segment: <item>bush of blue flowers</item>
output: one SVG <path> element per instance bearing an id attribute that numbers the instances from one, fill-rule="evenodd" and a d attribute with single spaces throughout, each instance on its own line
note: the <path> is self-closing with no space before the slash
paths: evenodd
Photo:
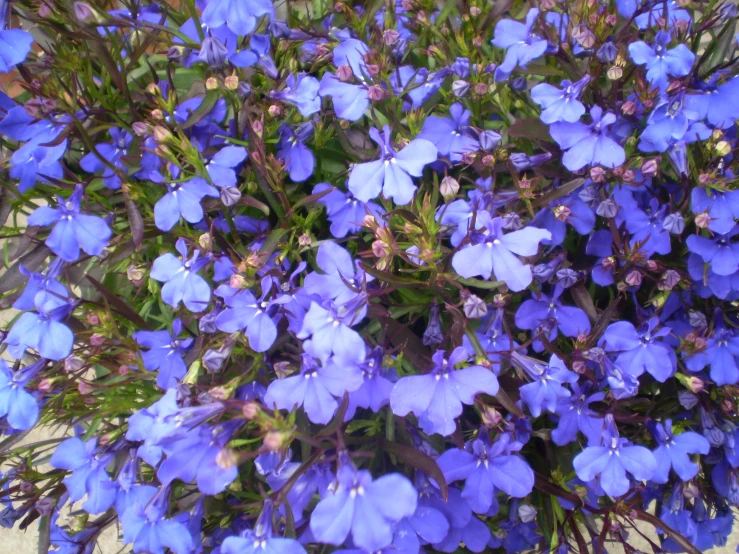
<path id="1" fill-rule="evenodd" d="M 734 162 L 739 114 L 739 55 L 736 5 L 720 0 L 445 0 L 275 2 L 267 0 L 13 0 L 1 3 L 0 66 L 9 92 L 0 94 L 2 264 L 0 303 L 4 317 L 0 371 L 0 526 L 39 529 L 39 552 L 89 554 L 109 526 L 132 553 L 237 554 L 502 552 L 600 553 L 645 541 L 654 552 L 725 551 L 739 500 L 739 241 L 739 191 Z"/>

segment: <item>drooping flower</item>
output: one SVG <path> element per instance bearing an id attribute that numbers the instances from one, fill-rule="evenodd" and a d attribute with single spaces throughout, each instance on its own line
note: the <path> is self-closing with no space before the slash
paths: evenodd
<path id="1" fill-rule="evenodd" d="M 550 128 L 550 134 L 565 152 L 561 160 L 566 168 L 572 171 L 576 171 L 588 165 L 601 165 L 611 168 L 619 166 L 625 161 L 625 151 L 611 135 L 610 128 L 617 120 L 616 116 L 609 112 L 603 114 L 603 110 L 597 106 L 593 106 L 590 111 L 592 123 L 588 125 L 580 122 L 556 122 Z"/>
<path id="2" fill-rule="evenodd" d="M 404 518 L 413 516 L 417 506 L 418 494 L 409 480 L 400 474 L 392 473 L 373 481 L 369 471 L 355 469 L 350 460 L 346 460 L 340 465 L 337 475 L 338 484 L 335 494 L 320 501 L 312 513 L 310 520 L 310 528 L 317 541 L 337 546 L 343 544 L 350 535 L 353 543 L 358 547 L 374 552 L 391 544 L 393 539 L 393 525 Z"/>
<path id="3" fill-rule="evenodd" d="M 336 115 L 340 118 L 350 121 L 356 121 L 360 119 L 369 107 L 369 87 L 365 84 L 355 84 L 343 81 L 334 74 L 327 72 L 323 76 L 320 82 L 319 93 L 322 97 L 331 97 Z"/>
<path id="4" fill-rule="evenodd" d="M 479 276 L 489 280 L 494 273 L 496 279 L 504 282 L 513 291 L 517 292 L 525 289 L 532 281 L 531 267 L 522 263 L 516 256 L 532 256 L 537 253 L 539 242 L 546 239 L 551 239 L 551 232 L 530 226 L 504 235 L 503 230 L 505 223 L 502 217 L 492 218 L 488 212 L 478 212 L 475 227 L 469 234 L 471 244 L 465 246 L 453 256 L 452 265 L 459 275 L 466 278 Z"/>
<path id="5" fill-rule="evenodd" d="M 391 133 L 389 125 L 384 125 L 382 134 L 375 128 L 370 129 L 370 136 L 381 148 L 381 158 L 375 161 L 358 164 L 352 168 L 347 185 L 350 191 L 361 201 L 368 202 L 382 194 L 388 198 L 392 198 L 397 205 L 404 205 L 410 203 L 417 187 L 413 183 L 411 177 L 421 177 L 424 167 L 437 159 L 437 148 L 427 140 L 418 138 L 412 141 L 399 151 L 395 150 L 391 144 Z"/>
<path id="6" fill-rule="evenodd" d="M 632 59 L 637 65 L 645 65 L 647 69 L 646 77 L 649 82 L 664 91 L 669 83 L 668 76 L 679 77 L 689 74 L 696 55 L 684 44 L 680 44 L 670 50 L 666 47 L 672 40 L 669 32 L 659 30 L 656 35 L 653 47 L 642 41 L 631 43 L 628 48 Z"/>
<path id="7" fill-rule="evenodd" d="M 656 468 L 651 480 L 657 483 L 667 483 L 671 467 L 683 481 L 688 481 L 697 475 L 699 469 L 698 465 L 690 460 L 689 454 L 708 454 L 710 447 L 709 442 L 701 435 L 692 431 L 686 431 L 678 435 L 672 435 L 672 419 L 666 419 L 664 425 L 654 420 L 648 424 L 658 445 L 654 452 L 656 463 Z"/>
<path id="8" fill-rule="evenodd" d="M 446 359 L 444 350 L 437 351 L 433 356 L 434 368 L 427 374 L 402 377 L 394 386 L 390 399 L 392 411 L 400 417 L 412 412 L 419 418 L 419 423 L 427 434 L 437 433 L 447 436 L 453 433 L 456 428 L 455 420 L 462 412 L 463 404 L 473 404 L 475 396 L 481 392 L 493 396 L 498 392 L 498 381 L 493 372 L 480 366 L 473 365 L 455 371 L 454 366 L 465 361 L 469 357 L 463 347 L 458 347 Z"/>
<path id="9" fill-rule="evenodd" d="M 196 249 L 191 258 L 187 258 L 187 245 L 181 237 L 176 244 L 176 248 L 183 258 L 179 259 L 169 252 L 158 257 L 154 262 L 151 273 L 151 278 L 165 283 L 161 292 L 163 301 L 176 308 L 182 301 L 190 311 L 199 312 L 204 311 L 210 301 L 211 291 L 209 285 L 197 272 L 210 262 L 207 256 L 200 257 L 200 251 Z"/>
<path id="10" fill-rule="evenodd" d="M 79 184 L 68 199 L 58 198 L 58 207 L 54 208 L 47 206 L 38 207 L 28 218 L 28 225 L 48 226 L 55 225 L 45 242 L 52 251 L 66 262 L 74 262 L 79 258 L 80 248 L 90 256 L 100 256 L 107 245 L 112 232 L 105 220 L 100 217 L 81 213 L 81 202 L 84 190 Z"/>
<path id="11" fill-rule="evenodd" d="M 577 122 L 585 112 L 585 107 L 579 100 L 580 95 L 591 79 L 588 74 L 574 83 L 567 80 L 562 81 L 560 89 L 546 83 L 539 84 L 531 89 L 531 99 L 543 109 L 540 118 L 543 123 L 548 124 L 559 122 Z"/>
<path id="12" fill-rule="evenodd" d="M 462 480 L 467 481 L 461 497 L 467 501 L 474 512 L 481 514 L 487 514 L 495 500 L 496 489 L 500 489 L 511 496 L 521 498 L 526 496 L 533 490 L 534 480 L 534 473 L 524 459 L 515 453 L 524 446 L 510 441 L 509 435 L 505 434 L 495 442 L 491 444 L 487 431 L 481 431 L 476 439 L 467 443 L 464 450 L 456 448 L 445 451 L 437 460 L 447 482 Z"/>
<path id="13" fill-rule="evenodd" d="M 492 44 L 500 48 L 507 49 L 504 60 L 495 70 L 495 80 L 500 82 L 506 80 L 517 65 L 524 69 L 529 62 L 543 55 L 549 46 L 546 39 L 532 32 L 533 27 L 539 14 L 539 9 L 533 8 L 528 11 L 525 23 L 504 19 L 499 21 L 495 28 Z"/>
<path id="14" fill-rule="evenodd" d="M 145 368 L 150 371 L 158 370 L 157 383 L 161 388 L 168 389 L 176 386 L 185 375 L 187 370 L 183 357 L 192 346 L 194 339 L 190 338 L 182 339 L 178 338 L 182 330 L 182 321 L 178 318 L 172 324 L 172 333 L 166 330 L 158 331 L 138 331 L 132 336 L 140 346 L 149 349 L 142 354 Z"/>

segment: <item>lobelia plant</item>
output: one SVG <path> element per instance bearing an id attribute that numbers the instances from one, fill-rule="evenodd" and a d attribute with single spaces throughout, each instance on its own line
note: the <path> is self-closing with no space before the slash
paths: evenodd
<path id="1" fill-rule="evenodd" d="M 739 114 L 739 50 L 734 3 L 660 0 L 506 2 L 502 0 L 304 1 L 235 0 L 15 1 L 2 3 L 0 129 L 4 162 L 0 206 L 4 242 L 0 302 L 4 313 L 0 367 L 0 526 L 40 526 L 39 552 L 90 554 L 104 529 L 117 525 L 120 543 L 135 553 L 238 554 L 499 552 L 607 552 L 615 543 L 632 553 L 647 526 L 653 551 L 725 551 L 739 499 L 739 225 L 739 190 L 734 166 Z M 60 432 L 32 441 L 32 429 Z"/>

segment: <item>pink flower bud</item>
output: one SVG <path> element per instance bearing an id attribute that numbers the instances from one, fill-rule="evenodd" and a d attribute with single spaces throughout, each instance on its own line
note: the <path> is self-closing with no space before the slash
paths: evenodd
<path id="1" fill-rule="evenodd" d="M 351 67 L 347 65 L 342 65 L 337 68 L 336 75 L 341 81 L 347 81 L 352 78 L 353 74 Z"/>

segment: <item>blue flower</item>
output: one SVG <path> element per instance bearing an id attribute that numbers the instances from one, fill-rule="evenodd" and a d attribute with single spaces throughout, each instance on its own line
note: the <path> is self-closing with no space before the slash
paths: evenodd
<path id="1" fill-rule="evenodd" d="M 193 547 L 193 539 L 188 529 L 183 523 L 165 517 L 169 504 L 170 488 L 165 486 L 156 493 L 154 488 L 147 489 L 147 493 L 142 499 L 137 499 L 125 513 L 120 516 L 121 523 L 123 530 L 123 542 L 128 544 L 133 543 L 133 551 L 136 553 L 163 554 L 166 547 L 176 554 L 191 554 Z"/>
<path id="2" fill-rule="evenodd" d="M 584 88 L 592 80 L 588 74 L 574 84 L 568 80 L 562 81 L 560 89 L 545 83 L 537 85 L 531 89 L 531 99 L 543 109 L 540 118 L 543 123 L 548 124 L 559 122 L 577 122 L 585 112 L 585 106 L 578 100 Z"/>
<path id="3" fill-rule="evenodd" d="M 190 338 L 182 339 L 176 338 L 180 335 L 182 328 L 181 319 L 176 319 L 172 324 L 172 333 L 166 330 L 158 331 L 138 331 L 132 336 L 140 346 L 149 350 L 142 354 L 145 368 L 150 371 L 158 370 L 157 383 L 161 388 L 167 389 L 176 386 L 188 370 L 182 357 L 192 346 L 194 339 Z"/>
<path id="4" fill-rule="evenodd" d="M 376 128 L 370 129 L 370 137 L 381 147 L 381 158 L 375 161 L 357 164 L 352 168 L 347 185 L 356 198 L 364 202 L 368 202 L 382 194 L 387 198 L 392 198 L 397 205 L 406 205 L 412 201 L 416 188 L 410 176 L 418 177 L 422 175 L 424 166 L 437 160 L 437 148 L 427 140 L 418 138 L 410 142 L 400 151 L 396 151 L 391 144 L 391 133 L 389 125 L 384 125 L 382 135 Z"/>
<path id="5" fill-rule="evenodd" d="M 107 473 L 105 468 L 113 459 L 113 453 L 100 453 L 97 448 L 97 438 L 93 438 L 86 442 L 76 437 L 72 437 L 59 444 L 50 459 L 51 466 L 60 469 L 69 470 L 73 473 L 64 478 L 64 483 L 68 490 L 72 502 L 80 501 L 87 493 L 87 499 L 83 505 L 84 510 L 92 514 L 96 514 L 104 512 L 113 505 L 117 492 L 114 484 Z"/>
<path id="6" fill-rule="evenodd" d="M 20 271 L 28 280 L 22 293 L 15 301 L 12 306 L 15 310 L 29 310 L 36 309 L 47 312 L 68 303 L 69 293 L 64 285 L 58 281 L 58 276 L 63 266 L 63 261 L 58 258 L 49 264 L 45 274 L 28 271 L 24 266 L 20 266 Z"/>
<path id="7" fill-rule="evenodd" d="M 637 65 L 646 65 L 647 71 L 647 80 L 664 92 L 669 84 L 668 76 L 679 77 L 688 75 L 695 59 L 695 54 L 684 44 L 680 44 L 674 48 L 668 50 L 667 46 L 671 41 L 670 32 L 658 31 L 655 37 L 654 45 L 650 46 L 642 41 L 631 43 L 628 48 L 632 59 Z"/>
<path id="8" fill-rule="evenodd" d="M 627 493 L 631 487 L 626 474 L 630 473 L 636 480 L 648 480 L 653 476 L 657 466 L 656 461 L 652 453 L 644 447 L 635 445 L 613 433 L 604 433 L 606 443 L 601 446 L 590 446 L 574 458 L 573 465 L 578 477 L 584 481 L 589 482 L 599 475 L 602 488 L 609 496 L 618 497 Z"/>
<path id="9" fill-rule="evenodd" d="M 288 75 L 285 83 L 285 88 L 278 92 L 271 92 L 270 97 L 294 104 L 304 118 L 320 111 L 321 99 L 319 95 L 319 83 L 317 79 L 304 73 L 301 73 L 296 76 L 292 74 Z"/>
<path id="10" fill-rule="evenodd" d="M 454 254 L 452 261 L 453 268 L 462 277 L 467 278 L 479 276 L 485 279 L 490 279 L 494 272 L 496 279 L 504 282 L 513 291 L 517 292 L 525 289 L 532 281 L 531 266 L 522 263 L 516 256 L 532 256 L 537 253 L 539 243 L 544 240 L 551 239 L 551 232 L 530 226 L 504 235 L 504 219 L 499 217 L 492 218 L 488 212 L 478 212 L 475 224 L 476 228 L 469 233 L 470 243 Z"/>
<path id="11" fill-rule="evenodd" d="M 202 22 L 212 28 L 217 28 L 225 24 L 234 33 L 239 36 L 250 35 L 257 27 L 257 18 L 267 15 L 271 20 L 274 16 L 274 9 L 271 0 L 209 0 L 202 14 Z"/>
<path id="12" fill-rule="evenodd" d="M 191 312 L 201 312 L 206 308 L 210 300 L 211 292 L 209 285 L 197 272 L 210 262 L 207 256 L 199 258 L 200 251 L 196 250 L 191 258 L 187 259 L 187 247 L 185 241 L 180 238 L 175 245 L 183 259 L 179 259 L 169 252 L 158 257 L 154 262 L 151 273 L 151 278 L 165 283 L 161 290 L 162 300 L 174 308 L 182 301 Z"/>
<path id="13" fill-rule="evenodd" d="M 237 461 L 230 459 L 234 456 L 223 449 L 231 439 L 235 430 L 241 423 L 237 419 L 212 427 L 208 425 L 200 425 L 174 442 L 167 442 L 164 449 L 167 457 L 158 468 L 157 477 L 165 486 L 171 484 L 176 478 L 188 483 L 195 481 L 199 490 L 204 494 L 215 495 L 225 490 L 236 478 L 238 474 Z"/>
<path id="14" fill-rule="evenodd" d="M 450 72 L 450 68 L 445 68 L 439 71 L 430 73 L 427 69 L 410 66 L 400 66 L 389 76 L 389 80 L 393 93 L 397 96 L 407 96 L 412 101 L 403 103 L 403 110 L 407 112 L 412 108 L 418 108 L 422 105 L 440 89 L 446 76 Z"/>
<path id="15" fill-rule="evenodd" d="M 651 480 L 657 483 L 667 483 L 670 469 L 673 468 L 682 481 L 688 481 L 697 475 L 700 466 L 690 460 L 689 454 L 708 454 L 710 447 L 709 442 L 701 435 L 690 430 L 677 435 L 672 434 L 672 419 L 667 419 L 663 424 L 653 421 L 648 424 L 658 444 L 654 452 L 654 456 L 657 464 Z"/>
<path id="16" fill-rule="evenodd" d="M 337 306 L 334 302 L 328 301 L 321 305 L 311 300 L 310 306 L 304 317 L 302 327 L 297 334 L 297 338 L 304 339 L 311 338 L 315 355 L 325 361 L 332 353 L 337 357 L 351 359 L 355 357 L 357 352 L 364 351 L 364 339 L 350 327 L 357 324 L 362 320 L 357 314 L 366 312 L 366 294 L 363 293 L 346 305 Z"/>
<path id="17" fill-rule="evenodd" d="M 565 238 L 568 223 L 581 235 L 589 235 L 595 224 L 595 214 L 592 208 L 582 201 L 577 194 L 574 192 L 564 198 L 550 202 L 548 206 L 541 209 L 534 218 L 534 222 L 538 227 L 549 230 L 552 235 L 552 239 L 541 241 L 546 245 L 561 245 Z"/>
<path id="18" fill-rule="evenodd" d="M 301 182 L 306 180 L 313 174 L 315 163 L 315 158 L 312 152 L 304 143 L 313 133 L 313 122 L 307 122 L 299 127 L 295 133 L 289 125 L 282 125 L 280 128 L 280 140 L 278 146 L 277 157 L 285 164 L 285 168 L 294 182 Z"/>
<path id="19" fill-rule="evenodd" d="M 528 11 L 525 24 L 515 21 L 505 19 L 498 22 L 495 28 L 492 44 L 500 48 L 507 49 L 503 63 L 498 66 L 495 71 L 495 80 L 499 82 L 507 79 L 512 71 L 518 66 L 525 68 L 529 62 L 543 55 L 549 46 L 547 40 L 531 31 L 539 14 L 539 9 L 532 8 Z"/>
<path id="20" fill-rule="evenodd" d="M 564 388 L 563 384 L 577 382 L 578 375 L 570 371 L 559 357 L 553 354 L 548 364 L 544 364 L 538 360 L 513 352 L 511 359 L 514 364 L 525 372 L 533 381 L 519 388 L 522 401 L 528 406 L 531 413 L 534 417 L 538 417 L 545 410 L 551 413 L 556 413 L 557 406 L 561 399 L 571 397 L 570 391 Z"/>
<path id="21" fill-rule="evenodd" d="M 691 190 L 691 209 L 694 214 L 707 213 L 710 219 L 708 229 L 719 234 L 725 234 L 730 232 L 735 225 L 735 219 L 739 217 L 739 191 L 725 191 L 713 189 L 696 187 Z"/>
<path id="22" fill-rule="evenodd" d="M 325 424 L 329 422 L 338 408 L 339 402 L 345 393 L 358 389 L 363 383 L 362 371 L 358 365 L 364 360 L 364 348 L 351 352 L 354 357 L 344 356 L 340 358 L 331 358 L 324 362 L 319 363 L 320 354 L 314 350 L 314 342 L 308 341 L 303 344 L 302 366 L 299 374 L 272 381 L 267 390 L 264 400 L 265 406 L 290 411 L 296 406 L 302 406 L 308 417 L 314 423 Z"/>
<path id="23" fill-rule="evenodd" d="M 334 494 L 320 501 L 312 513 L 310 520 L 310 528 L 314 537 L 319 542 L 337 546 L 343 544 L 350 535 L 354 545 L 368 551 L 374 552 L 391 544 L 393 537 L 393 524 L 414 514 L 417 506 L 418 493 L 408 479 L 400 474 L 388 474 L 374 481 L 369 471 L 357 470 L 347 461 L 342 462 L 337 474 L 338 485 Z"/>
<path id="24" fill-rule="evenodd" d="M 28 383 L 40 370 L 46 366 L 46 360 L 42 360 L 21 370 L 14 372 L 9 368 L 5 360 L 0 360 L 0 417 L 7 417 L 8 424 L 14 429 L 24 431 L 32 428 L 38 419 L 39 413 L 38 401 L 24 388 Z"/>
<path id="25" fill-rule="evenodd" d="M 363 379 L 362 383 L 357 389 L 349 392 L 349 402 L 344 421 L 348 421 L 353 418 L 357 408 L 369 409 L 376 413 L 390 403 L 390 397 L 397 377 L 394 371 L 383 367 L 383 348 L 375 347 L 366 357 L 364 361 L 359 365 Z"/>
<path id="26" fill-rule="evenodd" d="M 369 88 L 365 83 L 360 85 L 344 82 L 335 75 L 327 71 L 323 76 L 320 82 L 319 93 L 323 98 L 327 96 L 332 98 L 335 112 L 339 118 L 351 121 L 356 121 L 360 119 L 367 110 L 369 106 Z"/>
<path id="27" fill-rule="evenodd" d="M 363 202 L 357 199 L 350 193 L 345 193 L 327 183 L 319 183 L 313 189 L 312 194 L 318 194 L 333 189 L 318 200 L 319 203 L 326 207 L 328 219 L 331 223 L 329 230 L 334 238 L 344 238 L 347 234 L 357 232 L 361 227 L 361 223 L 368 214 L 373 216 L 378 222 L 382 220 L 384 210 L 374 202 Z"/>
<path id="28" fill-rule="evenodd" d="M 190 223 L 197 223 L 203 219 L 204 213 L 200 202 L 204 196 L 219 197 L 219 192 L 202 178 L 195 178 L 183 183 L 166 183 L 168 191 L 154 206 L 154 219 L 156 227 L 163 231 L 169 231 L 179 222 L 180 216 Z"/>
<path id="29" fill-rule="evenodd" d="M 271 501 L 267 500 L 255 525 L 253 530 L 247 530 L 239 536 L 233 536 L 226 538 L 220 548 L 221 554 L 304 554 L 307 552 L 297 540 L 274 536 L 272 521 L 274 508 Z"/>
<path id="30" fill-rule="evenodd" d="M 115 190 L 119 189 L 121 185 L 121 181 L 120 172 L 125 173 L 125 167 L 121 159 L 126 153 L 133 139 L 129 133 L 123 130 L 114 128 L 109 131 L 113 143 L 102 143 L 95 146 L 97 153 L 91 152 L 84 156 L 80 161 L 80 165 L 87 173 L 97 173 L 102 171 L 102 179 L 106 187 Z"/>
<path id="31" fill-rule="evenodd" d="M 487 515 L 495 501 L 496 488 L 514 497 L 523 498 L 533 490 L 534 482 L 534 473 L 525 460 L 515 453 L 524 446 L 519 443 L 511 443 L 509 435 L 504 435 L 491 445 L 487 431 L 481 431 L 476 439 L 467 443 L 464 450 L 455 448 L 446 451 L 437 459 L 437 463 L 442 471 L 447 482 L 462 480 L 467 481 L 461 497 L 467 501 L 474 512 Z"/>
<path id="32" fill-rule="evenodd" d="M 739 269 L 739 243 L 730 242 L 733 237 L 739 234 L 739 229 L 735 228 L 725 235 L 718 235 L 713 238 L 704 237 L 696 234 L 688 236 L 686 243 L 689 250 L 694 253 L 700 256 L 705 263 L 710 265 L 710 269 L 716 274 L 720 276 L 733 276 Z"/>
<path id="33" fill-rule="evenodd" d="M 664 382 L 675 373 L 677 366 L 677 360 L 673 349 L 663 339 L 671 333 L 671 329 L 665 326 L 658 330 L 659 322 L 658 317 L 653 317 L 638 330 L 629 321 L 618 321 L 608 326 L 599 343 L 607 352 L 617 352 L 616 364 L 636 378 L 646 371 L 652 375 L 658 382 Z"/>
<path id="34" fill-rule="evenodd" d="M 462 160 L 465 153 L 478 151 L 480 142 L 471 135 L 469 120 L 471 116 L 470 111 L 465 109 L 462 104 L 456 103 L 450 107 L 448 119 L 435 116 L 426 117 L 421 133 L 416 138 L 428 140 L 436 146 L 439 155 L 446 156 L 453 162 L 458 162 Z"/>
<path id="35" fill-rule="evenodd" d="M 560 330 L 564 336 L 574 338 L 581 334 L 590 334 L 591 327 L 587 316 L 584 311 L 576 307 L 563 305 L 560 298 L 565 289 L 558 285 L 551 298 L 542 293 L 537 294 L 534 298 L 529 299 L 522 303 L 516 313 L 515 318 L 516 326 L 523 330 L 539 331 L 534 334 L 534 349 L 538 352 L 544 351 L 544 346 L 538 339 L 538 335 L 542 334 L 550 341 L 554 341 L 557 337 Z"/>
<path id="36" fill-rule="evenodd" d="M 718 386 L 736 384 L 739 380 L 739 368 L 737 364 L 737 356 L 739 356 L 739 338 L 734 331 L 726 328 L 723 322 L 723 314 L 716 314 L 714 335 L 706 341 L 705 349 L 689 357 L 685 361 L 686 366 L 690 371 L 697 372 L 710 365 L 710 377 Z"/>
<path id="37" fill-rule="evenodd" d="M 692 109 L 689 100 L 691 96 L 680 93 L 675 97 L 666 99 L 658 104 L 647 119 L 647 126 L 641 134 L 638 148 L 645 152 L 664 152 L 673 146 L 682 142 L 692 143 L 698 140 L 706 140 L 711 134 L 710 129 L 700 121 L 701 117 L 700 113 Z"/>
<path id="38" fill-rule="evenodd" d="M 655 26 L 660 25 L 666 10 L 667 14 L 667 20 L 666 25 L 668 29 L 673 28 L 678 21 L 686 21 L 691 24 L 691 17 L 688 11 L 684 9 L 674 0 L 658 0 L 649 6 L 647 11 L 636 16 L 635 21 L 639 28 L 643 30 Z M 634 6 L 631 12 L 626 15 L 627 12 L 622 13 L 623 16 L 630 18 L 636 10 L 637 5 L 637 1 L 633 0 L 620 0 L 623 2 L 627 2 Z"/>
<path id="39" fill-rule="evenodd" d="M 12 70 L 14 66 L 24 61 L 31 49 L 33 38 L 31 34 L 23 30 L 17 29 L 0 30 L 0 73 L 7 73 Z M 5 12 L 2 16 L 5 17 Z"/>
<path id="40" fill-rule="evenodd" d="M 209 179 L 220 188 L 227 188 L 236 186 L 237 182 L 237 177 L 235 169 L 247 156 L 247 151 L 243 146 L 227 146 L 218 151 L 205 165 Z"/>
<path id="41" fill-rule="evenodd" d="M 563 163 L 568 170 L 576 171 L 588 165 L 601 165 L 611 168 L 619 166 L 625 162 L 625 150 L 610 136 L 609 129 L 617 120 L 616 116 L 608 111 L 605 115 L 599 106 L 593 106 L 590 111 L 592 121 L 590 125 L 579 122 L 570 123 L 566 122 L 556 122 L 550 128 L 550 134 L 565 152 L 562 158 Z"/>
<path id="42" fill-rule="evenodd" d="M 585 386 L 581 387 L 572 383 L 572 395 L 568 398 L 560 398 L 556 410 L 559 419 L 557 427 L 552 430 L 552 441 L 559 446 L 563 446 L 577 440 L 578 431 L 585 435 L 589 445 L 599 445 L 603 426 L 603 419 L 598 417 L 598 414 L 588 407 L 591 403 L 601 401 L 605 398 L 605 393 L 599 392 L 589 395 L 589 387 Z"/>
<path id="43" fill-rule="evenodd" d="M 48 183 L 48 178 L 63 179 L 63 167 L 59 160 L 63 157 L 68 147 L 67 139 L 54 146 L 40 146 L 37 140 L 33 140 L 26 143 L 13 153 L 10 160 L 10 176 L 18 181 L 18 191 L 24 192 L 30 189 L 39 181 Z"/>
<path id="44" fill-rule="evenodd" d="M 26 312 L 17 320 L 3 342 L 9 345 L 9 354 L 16 359 L 22 357 L 25 353 L 26 348 L 36 349 L 41 357 L 56 361 L 64 359 L 70 354 L 74 341 L 74 334 L 62 321 L 68 316 L 72 308 L 68 303 L 50 310 L 42 309 L 37 312 Z"/>
<path id="45" fill-rule="evenodd" d="M 66 262 L 74 262 L 79 258 L 80 248 L 90 256 L 100 256 L 107 245 L 112 232 L 105 220 L 100 217 L 80 213 L 83 189 L 79 184 L 68 200 L 58 197 L 58 209 L 45 206 L 38 207 L 28 218 L 28 225 L 48 226 L 55 225 L 45 242 L 52 251 Z"/>
<path id="46" fill-rule="evenodd" d="M 498 391 L 499 387 L 497 379 L 493 372 L 483 367 L 474 365 L 457 370 L 453 367 L 467 360 L 468 356 L 464 348 L 458 347 L 446 359 L 444 350 L 437 351 L 433 356 L 434 367 L 429 374 L 402 377 L 395 385 L 391 394 L 390 402 L 393 413 L 399 416 L 405 416 L 412 411 L 419 419 L 419 423 L 427 434 L 439 433 L 445 436 L 451 435 L 456 428 L 455 420 L 462 412 L 463 404 L 472 405 L 477 394 L 482 393 L 494 396 Z"/>

